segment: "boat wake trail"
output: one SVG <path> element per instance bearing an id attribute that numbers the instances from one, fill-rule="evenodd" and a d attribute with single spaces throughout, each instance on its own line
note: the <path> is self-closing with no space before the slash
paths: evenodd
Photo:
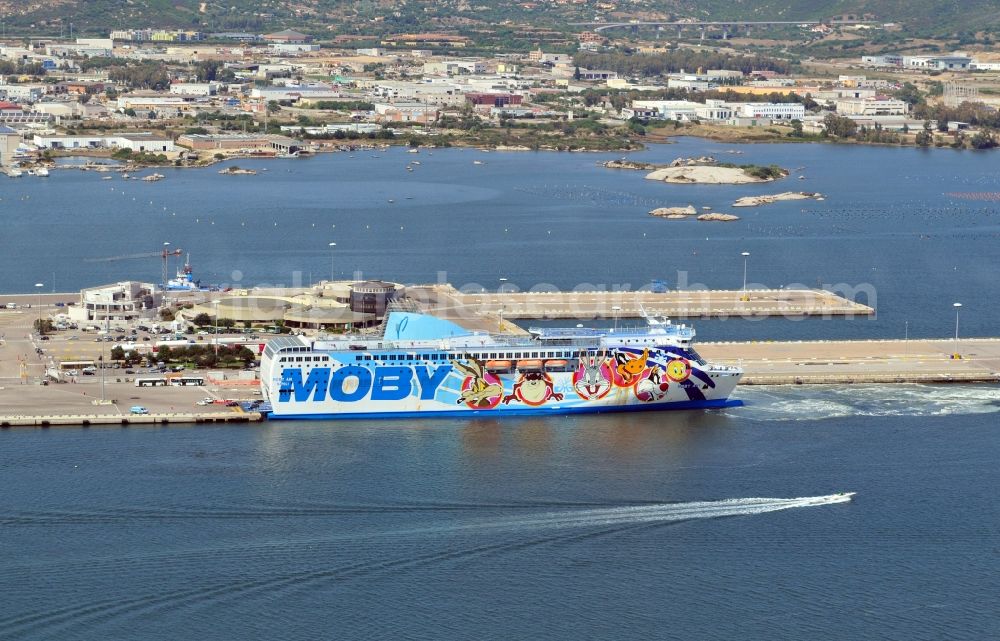
<path id="1" fill-rule="evenodd" d="M 904 416 L 915 417 L 983 414 L 1000 412 L 1000 389 L 983 386 L 955 385 L 941 386 L 912 384 L 874 385 L 830 386 L 760 387 L 740 391 L 746 405 L 732 414 L 741 418 L 765 421 L 805 421 L 862 416 L 871 417 Z"/>
<path id="2" fill-rule="evenodd" d="M 71 629 L 128 620 L 137 620 L 185 608 L 212 607 L 234 599 L 244 603 L 255 598 L 274 599 L 273 595 L 320 588 L 323 584 L 370 580 L 376 577 L 418 571 L 443 564 L 466 563 L 477 558 L 516 553 L 532 547 L 567 544 L 599 536 L 609 536 L 672 522 L 753 515 L 807 507 L 817 507 L 851 502 L 854 492 L 829 495 L 791 498 L 743 498 L 709 501 L 586 508 L 549 508 L 540 513 L 462 519 L 439 525 L 402 528 L 393 527 L 361 533 L 331 534 L 320 539 L 284 540 L 270 545 L 240 546 L 238 559 L 252 551 L 257 558 L 271 558 L 279 568 L 298 558 L 306 550 L 340 549 L 363 540 L 366 546 L 381 541 L 393 550 L 405 550 L 407 546 L 397 547 L 397 542 L 417 540 L 424 545 L 440 537 L 442 545 L 420 554 L 367 555 L 359 549 L 359 556 L 334 563 L 239 578 L 143 594 L 101 598 L 51 609 L 0 617 L 0 636 L 27 638 L 38 634 L 71 636 Z M 209 549 L 187 556 L 174 553 L 163 559 L 131 557 L 121 560 L 133 570 L 141 564 L 149 569 L 203 562 L 195 558 L 205 553 L 217 560 L 235 550 Z M 461 539 L 472 534 L 471 545 L 455 545 L 454 535 Z M 116 572 L 117 564 L 99 569 Z"/>
<path id="3" fill-rule="evenodd" d="M 526 530 L 602 527 L 662 523 L 700 519 L 753 515 L 797 508 L 822 506 L 850 502 L 855 492 L 829 495 L 793 498 L 742 498 L 699 502 L 673 503 L 580 510 L 564 510 L 548 512 L 540 515 L 487 519 L 438 527 L 418 528 L 395 532 L 399 534 L 431 534 L 436 532 Z"/>

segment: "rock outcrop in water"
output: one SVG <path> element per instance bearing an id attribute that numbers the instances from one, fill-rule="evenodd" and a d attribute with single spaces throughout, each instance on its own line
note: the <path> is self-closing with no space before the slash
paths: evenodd
<path id="1" fill-rule="evenodd" d="M 818 200 L 822 199 L 822 195 L 814 192 L 786 192 L 778 194 L 757 196 L 749 196 L 740 198 L 733 203 L 733 207 L 751 207 L 758 206 L 784 200 L 817 199 Z"/>
<path id="2" fill-rule="evenodd" d="M 671 167 L 658 169 L 646 175 L 646 179 L 678 184 L 739 184 L 768 182 L 769 180 L 753 176 L 745 169 L 741 167 L 694 165 L 690 166 Z"/>
<path id="3" fill-rule="evenodd" d="M 649 212 L 649 215 L 658 217 L 673 218 L 682 218 L 695 215 L 698 212 L 694 206 L 689 205 L 685 207 L 663 207 L 657 208 Z"/>
<path id="4" fill-rule="evenodd" d="M 712 222 L 714 221 L 721 222 L 729 222 L 739 220 L 741 217 L 732 214 L 716 213 L 711 213 L 707 214 L 698 215 L 696 220 Z"/>

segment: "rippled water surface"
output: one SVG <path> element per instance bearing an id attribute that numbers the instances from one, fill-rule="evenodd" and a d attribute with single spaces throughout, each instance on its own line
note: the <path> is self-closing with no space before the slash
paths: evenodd
<path id="1" fill-rule="evenodd" d="M 997 393 L 994 387 L 863 387 L 842 390 L 754 388 L 740 390 L 747 407 L 722 411 L 487 421 L 272 423 L 249 427 L 16 430 L 0 432 L 0 481 L 4 490 L 0 520 L 0 637 L 14 639 L 211 639 L 395 638 L 422 639 L 543 638 L 986 639 L 1000 628 L 994 597 L 999 591 Z"/>
<path id="2" fill-rule="evenodd" d="M 683 138 L 677 144 L 658 145 L 629 157 L 652 162 L 709 154 L 724 162 L 782 165 L 792 171 L 790 178 L 766 185 L 668 185 L 643 179 L 644 172 L 603 169 L 598 163 L 615 155 L 441 150 L 340 153 L 295 160 L 238 160 L 239 165 L 259 169 L 257 176 L 219 176 L 218 166 L 202 169 L 159 169 L 167 178 L 159 182 L 101 180 L 101 174 L 61 169 L 48 178 L 0 179 L 0 212 L 4 213 L 4 251 L 0 253 L 0 292 L 32 291 L 36 281 L 63 292 L 125 278 L 158 280 L 162 265 L 155 255 L 166 241 L 190 254 L 197 276 L 207 283 L 293 285 L 356 272 L 407 282 L 434 282 L 441 271 L 452 283 L 496 288 L 502 276 L 510 287 L 641 286 L 662 278 L 671 286 L 742 287 L 742 250 L 751 252 L 748 277 L 751 286 L 838 286 L 879 307 L 877 319 L 833 323 L 781 321 L 701 323 L 702 336 L 716 338 L 903 337 L 907 322 L 910 336 L 949 336 L 954 328 L 953 301 L 963 302 L 963 335 L 993 335 L 1000 260 L 1000 180 L 996 153 L 800 144 L 731 145 Z M 646 214 L 657 206 L 691 205 L 740 214 L 742 220 L 729 224 L 662 220 Z M 729 207 L 736 197 L 791 190 L 820 191 L 826 200 L 787 201 L 748 210 Z"/>

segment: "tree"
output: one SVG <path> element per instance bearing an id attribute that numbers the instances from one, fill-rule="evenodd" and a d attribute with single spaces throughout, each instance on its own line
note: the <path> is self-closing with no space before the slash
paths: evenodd
<path id="1" fill-rule="evenodd" d="M 217 321 L 217 325 L 224 328 L 229 329 L 233 328 L 236 324 L 236 320 L 229 318 L 221 318 Z"/>
<path id="2" fill-rule="evenodd" d="M 842 139 L 854 136 L 857 132 L 857 124 L 850 118 L 839 116 L 833 113 L 829 113 L 824 119 L 825 133 Z"/>
<path id="3" fill-rule="evenodd" d="M 898 99 L 905 101 L 912 107 L 924 101 L 923 96 L 917 87 L 911 83 L 907 82 L 899 89 L 893 92 L 893 96 Z"/>
<path id="4" fill-rule="evenodd" d="M 33 322 L 33 329 L 40 335 L 44 335 L 53 331 L 54 331 L 54 323 L 49 319 L 35 319 Z"/>
<path id="5" fill-rule="evenodd" d="M 270 113 L 277 113 L 280 109 L 280 104 L 276 100 L 272 100 L 267 103 L 267 111 Z"/>
<path id="6" fill-rule="evenodd" d="M 194 317 L 193 322 L 196 326 L 203 327 L 212 324 L 212 319 L 210 315 L 204 312 L 198 314 Z"/>
<path id="7" fill-rule="evenodd" d="M 236 358 L 244 363 L 245 366 L 248 366 L 255 362 L 256 358 L 256 354 L 251 350 L 245 346 L 240 348 L 236 355 Z"/>
<path id="8" fill-rule="evenodd" d="M 803 137 L 803 126 L 802 122 L 798 119 L 793 119 L 791 122 L 792 131 L 788 134 L 793 137 Z"/>
<path id="9" fill-rule="evenodd" d="M 933 141 L 932 127 L 929 121 L 924 121 L 923 128 L 915 137 L 915 144 L 921 147 L 927 147 L 934 142 Z"/>
<path id="10" fill-rule="evenodd" d="M 997 147 L 998 143 L 992 131 L 990 130 L 984 129 L 973 135 L 970 140 L 970 145 L 975 149 L 988 149 Z"/>
<path id="11" fill-rule="evenodd" d="M 110 359 L 117 361 L 121 361 L 125 360 L 125 350 L 119 345 L 115 345 L 112 349 L 110 353 Z"/>

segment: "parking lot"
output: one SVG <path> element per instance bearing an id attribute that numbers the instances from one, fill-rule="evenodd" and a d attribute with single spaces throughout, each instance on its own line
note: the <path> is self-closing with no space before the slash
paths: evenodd
<path id="1" fill-rule="evenodd" d="M 15 309 L 0 309 L 0 415 L 45 414 L 127 414 L 132 406 L 140 405 L 152 412 L 241 411 L 240 407 L 226 407 L 225 401 L 254 401 L 260 398 L 258 387 L 244 384 L 227 387 L 225 380 L 213 385 L 206 370 L 183 369 L 184 376 L 205 378 L 206 386 L 179 386 L 135 387 L 135 377 L 166 377 L 168 368 L 159 366 L 152 348 L 157 342 L 167 340 L 184 344 L 212 346 L 214 335 L 206 331 L 201 334 L 154 333 L 148 325 L 140 323 L 145 329 L 127 326 L 120 322 L 110 324 L 111 331 L 67 327 L 40 338 L 33 330 L 34 320 L 59 313 L 60 307 L 44 305 L 20 306 Z M 111 353 L 115 346 L 148 354 L 146 366 L 111 362 Z M 219 334 L 219 340 L 224 346 L 226 339 L 246 341 L 250 336 L 240 333 Z M 45 372 L 59 371 L 60 382 L 55 382 Z M 94 403 L 102 398 L 115 403 L 108 405 Z M 211 398 L 213 405 L 197 404 Z M 103 361 L 108 365 L 102 372 L 99 366 Z M 228 375 L 236 375 L 232 370 L 225 370 Z M 47 378 L 50 384 L 41 385 Z"/>

